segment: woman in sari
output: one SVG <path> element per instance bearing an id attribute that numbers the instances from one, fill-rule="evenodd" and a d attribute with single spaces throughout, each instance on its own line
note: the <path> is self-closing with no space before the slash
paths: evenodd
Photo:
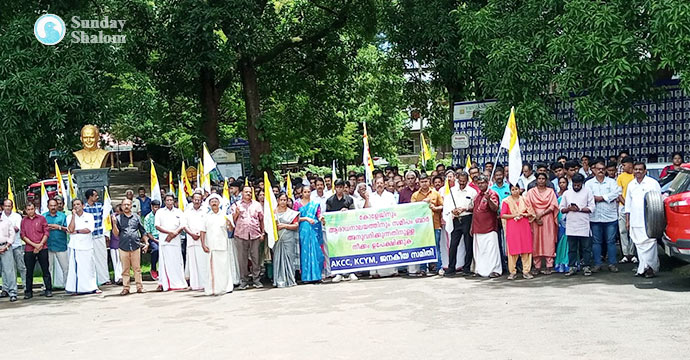
<path id="1" fill-rule="evenodd" d="M 568 260 L 568 253 L 569 249 L 568 244 L 567 237 L 565 233 L 565 229 L 566 215 L 559 211 L 558 218 L 558 239 L 555 263 L 555 271 L 561 273 L 565 273 L 569 271 Z M 561 176 L 558 181 L 558 197 L 559 207 L 563 198 L 562 195 L 568 188 L 568 180 L 563 176 Z"/>
<path id="2" fill-rule="evenodd" d="M 529 223 L 535 218 L 535 214 L 529 203 L 520 195 L 521 189 L 518 185 L 510 185 L 511 195 L 503 200 L 500 216 L 505 222 L 506 249 L 508 256 L 508 266 L 510 274 L 507 280 L 513 280 L 517 277 L 516 270 L 516 265 L 518 258 L 522 258 L 522 271 L 524 280 L 534 278 L 530 271 L 532 260 L 532 251 L 533 247 L 532 230 Z"/>
<path id="3" fill-rule="evenodd" d="M 278 235 L 278 239 L 274 247 L 274 261 L 273 266 L 274 277 L 273 282 L 274 286 L 279 288 L 296 286 L 294 260 L 296 243 L 298 239 L 297 231 L 299 226 L 299 212 L 293 210 L 288 207 L 288 196 L 284 193 L 280 193 L 277 199 L 277 207 L 275 213 L 277 223 Z"/>
<path id="4" fill-rule="evenodd" d="M 558 232 L 557 224 L 558 202 L 554 190 L 546 186 L 549 177 L 543 173 L 539 173 L 536 177 L 537 186 L 527 191 L 526 199 L 533 209 L 535 213 L 534 221 L 532 221 L 533 243 L 533 255 L 534 263 L 532 271 L 532 276 L 541 273 L 547 275 L 552 273 L 554 265 L 554 260 L 556 253 L 556 243 Z M 542 263 L 546 261 L 546 269 L 542 270 Z"/>
<path id="5" fill-rule="evenodd" d="M 320 207 L 318 203 L 310 200 L 311 191 L 303 191 L 301 199 L 294 204 L 294 209 L 300 212 L 299 224 L 301 281 L 305 282 L 311 282 L 320 283 L 322 279 L 322 273 L 324 266 L 324 255 L 320 245 L 323 244 L 321 222 L 318 220 L 320 216 Z"/>

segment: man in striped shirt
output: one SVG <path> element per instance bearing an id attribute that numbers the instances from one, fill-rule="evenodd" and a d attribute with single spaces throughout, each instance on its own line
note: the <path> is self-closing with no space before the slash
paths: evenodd
<path id="1" fill-rule="evenodd" d="M 93 216 L 95 223 L 95 228 L 92 234 L 94 243 L 93 247 L 94 257 L 94 262 L 96 270 L 96 279 L 98 285 L 111 285 L 107 259 L 108 259 L 107 246 L 103 230 L 103 203 L 97 202 L 99 198 L 97 191 L 93 189 L 90 189 L 85 192 L 85 196 L 87 200 L 83 210 Z"/>

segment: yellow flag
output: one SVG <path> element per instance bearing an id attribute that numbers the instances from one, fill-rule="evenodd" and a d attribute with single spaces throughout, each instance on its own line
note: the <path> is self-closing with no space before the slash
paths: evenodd
<path id="1" fill-rule="evenodd" d="M 278 234 L 275 216 L 275 209 L 277 205 L 276 198 L 272 190 L 272 187 L 266 171 L 264 173 L 264 189 L 265 193 L 264 208 L 264 226 L 267 236 L 267 243 L 269 248 L 273 248 L 273 246 L 278 239 Z"/>
<path id="2" fill-rule="evenodd" d="M 180 180 L 178 187 L 178 206 L 179 210 L 184 212 L 185 209 L 187 205 L 187 201 L 185 195 L 185 191 L 183 190 L 184 186 L 183 184 L 183 180 Z"/>
<path id="3" fill-rule="evenodd" d="M 63 197 L 65 203 L 68 201 L 65 187 L 64 183 L 63 178 L 58 165 L 57 161 L 56 159 L 54 163 L 55 167 L 55 172 L 58 184 L 57 185 L 57 190 L 59 195 Z"/>
<path id="4" fill-rule="evenodd" d="M 466 163 L 465 172 L 469 172 L 469 170 L 472 166 L 471 159 L 469 154 L 467 154 L 466 161 Z"/>
<path id="5" fill-rule="evenodd" d="M 173 180 L 173 176 L 172 171 L 169 171 L 168 179 L 169 193 L 175 194 L 175 189 Z"/>
<path id="6" fill-rule="evenodd" d="M 181 172 L 182 184 L 184 187 L 184 193 L 188 196 L 192 195 L 193 191 L 191 187 L 191 185 L 187 176 L 185 165 L 184 161 L 182 161 Z"/>
<path id="7" fill-rule="evenodd" d="M 12 211 L 15 212 L 16 212 L 16 208 L 15 199 L 12 189 L 11 180 L 8 176 L 8 183 L 7 198 L 12 201 L 12 207 L 13 205 Z"/>
<path id="8" fill-rule="evenodd" d="M 500 147 L 505 148 L 508 152 L 509 180 L 511 184 L 516 184 L 521 173 L 522 164 L 521 153 L 518 136 L 514 107 L 512 107 L 506 126 Z"/>
<path id="9" fill-rule="evenodd" d="M 421 162 L 423 167 L 426 168 L 427 162 L 427 161 L 431 159 L 431 152 L 425 140 L 424 136 L 420 133 L 422 147 L 420 156 L 421 158 Z"/>
<path id="10" fill-rule="evenodd" d="M 373 174 L 374 168 L 373 161 L 370 154 L 368 136 L 366 126 L 366 122 L 363 122 L 363 164 L 365 168 L 365 182 L 371 184 L 373 183 Z"/>
<path id="11" fill-rule="evenodd" d="M 108 232 L 112 230 L 112 225 L 111 215 L 113 208 L 111 199 L 109 195 L 108 188 L 104 186 L 103 206 L 102 210 L 104 231 Z"/>
<path id="12" fill-rule="evenodd" d="M 72 171 L 68 170 L 68 182 L 70 199 L 72 200 L 76 198 L 77 198 L 76 190 L 72 179 L 71 172 Z"/>
<path id="13" fill-rule="evenodd" d="M 43 213 L 48 211 L 48 197 L 47 192 L 45 186 L 43 182 L 41 182 L 40 193 L 41 191 L 40 198 L 40 206 L 39 213 Z"/>
<path id="14" fill-rule="evenodd" d="M 292 199 L 293 197 L 292 181 L 291 180 L 290 173 L 288 172 L 287 176 L 286 193 L 288 197 L 288 198 Z"/>
<path id="15" fill-rule="evenodd" d="M 450 192 L 450 188 L 448 180 L 448 179 L 446 176 L 444 187 L 444 196 L 449 194 Z"/>
<path id="16" fill-rule="evenodd" d="M 197 187 L 202 188 L 203 188 L 204 183 L 205 179 L 204 172 L 203 162 L 199 161 L 198 170 L 199 177 L 200 183 L 197 184 Z"/>
<path id="17" fill-rule="evenodd" d="M 230 201 L 229 187 L 228 182 L 226 177 L 224 181 L 223 192 L 223 198 L 224 198 L 229 201 Z"/>
<path id="18" fill-rule="evenodd" d="M 150 172 L 150 179 L 151 195 L 151 199 L 154 200 L 162 201 L 160 191 L 160 186 L 158 181 L 157 174 L 155 168 L 155 166 L 152 160 L 150 160 L 151 167 Z"/>

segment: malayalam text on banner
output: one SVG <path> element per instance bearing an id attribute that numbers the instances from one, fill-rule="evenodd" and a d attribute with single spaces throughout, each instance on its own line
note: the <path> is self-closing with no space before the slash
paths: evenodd
<path id="1" fill-rule="evenodd" d="M 432 214 L 427 202 L 420 202 L 377 209 L 366 209 L 324 213 L 327 244 L 330 264 L 332 273 L 337 274 L 399 266 L 435 262 L 437 257 L 435 243 Z"/>

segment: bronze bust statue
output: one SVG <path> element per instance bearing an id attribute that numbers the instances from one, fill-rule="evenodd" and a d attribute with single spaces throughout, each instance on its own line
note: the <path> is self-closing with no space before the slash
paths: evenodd
<path id="1" fill-rule="evenodd" d="M 105 164 L 109 152 L 98 147 L 98 143 L 100 138 L 99 131 L 97 127 L 93 125 L 85 125 L 81 130 L 81 134 L 80 138 L 84 148 L 73 153 L 79 162 L 81 169 L 95 169 L 102 168 Z"/>

